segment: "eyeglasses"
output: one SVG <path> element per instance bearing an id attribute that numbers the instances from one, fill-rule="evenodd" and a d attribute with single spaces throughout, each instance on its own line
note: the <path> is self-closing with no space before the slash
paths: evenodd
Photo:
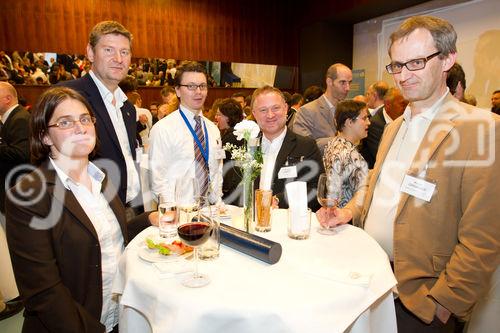
<path id="1" fill-rule="evenodd" d="M 367 121 L 370 117 L 367 115 L 363 115 L 365 116 L 360 117 L 362 116 L 358 116 L 354 119 L 358 120 L 359 119 L 365 121 Z"/>
<path id="2" fill-rule="evenodd" d="M 192 91 L 196 91 L 197 87 L 198 89 L 199 87 L 200 91 L 204 91 L 208 89 L 208 85 L 205 83 L 203 83 L 198 85 L 194 84 L 179 84 L 179 86 L 187 87 L 188 90 Z"/>
<path id="3" fill-rule="evenodd" d="M 389 74 L 398 74 L 402 72 L 403 68 L 404 67 L 405 67 L 410 71 L 416 71 L 425 68 L 427 62 L 433 58 L 439 55 L 441 52 L 437 51 L 439 52 L 434 53 L 427 57 L 423 58 L 421 58 L 413 59 L 405 63 L 396 62 L 390 63 L 390 64 L 386 66 L 386 69 Z"/>
<path id="4" fill-rule="evenodd" d="M 49 125 L 46 127 L 57 127 L 61 129 L 70 129 L 74 127 L 76 123 L 76 122 L 80 122 L 81 125 L 86 127 L 95 124 L 96 120 L 96 118 L 89 115 L 90 114 L 81 115 L 79 119 L 73 119 L 65 117 L 59 119 L 55 124 Z"/>

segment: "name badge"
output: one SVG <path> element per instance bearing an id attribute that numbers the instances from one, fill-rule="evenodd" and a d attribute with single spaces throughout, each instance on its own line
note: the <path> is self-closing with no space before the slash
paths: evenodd
<path id="1" fill-rule="evenodd" d="M 225 157 L 225 151 L 223 149 L 219 148 L 217 148 L 214 153 L 215 159 L 224 159 Z"/>
<path id="2" fill-rule="evenodd" d="M 278 178 L 280 179 L 293 178 L 297 177 L 297 170 L 296 166 L 286 166 L 288 167 L 283 167 L 279 170 L 278 174 Z"/>
<path id="3" fill-rule="evenodd" d="M 401 191 L 417 198 L 425 201 L 429 203 L 436 187 L 436 184 L 428 181 L 424 179 L 419 178 L 407 174 L 404 178 L 401 187 Z"/>

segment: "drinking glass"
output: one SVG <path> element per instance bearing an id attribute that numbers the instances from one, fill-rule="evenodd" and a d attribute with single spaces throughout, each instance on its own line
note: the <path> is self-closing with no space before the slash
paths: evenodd
<path id="1" fill-rule="evenodd" d="M 195 178 L 189 177 L 183 177 L 176 180 L 175 187 L 175 199 L 177 206 L 179 219 L 179 223 L 185 223 L 192 220 L 193 217 L 198 214 L 200 203 L 200 198 L 198 182 Z"/>
<path id="2" fill-rule="evenodd" d="M 261 232 L 267 232 L 271 231 L 271 221 L 272 201 L 273 193 L 271 190 L 267 190 L 257 189 L 255 192 L 255 211 L 256 221 L 255 230 Z"/>
<path id="3" fill-rule="evenodd" d="M 212 231 L 207 241 L 198 248 L 198 259 L 205 260 L 211 260 L 215 259 L 219 257 L 220 243 L 220 233 L 219 208 L 215 205 L 210 205 L 208 201 L 204 204 L 200 204 L 200 215 L 204 218 L 211 219 L 212 223 Z"/>
<path id="4" fill-rule="evenodd" d="M 198 272 L 198 246 L 206 242 L 210 236 L 213 229 L 213 220 L 201 214 L 200 206 L 206 202 L 206 197 L 200 196 L 200 189 L 197 179 L 190 177 L 177 178 L 175 191 L 176 199 L 179 215 L 179 220 L 177 230 L 178 236 L 185 244 L 194 248 L 194 273 L 181 281 L 184 286 L 194 288 L 202 287 L 208 284 L 211 280 L 207 276 Z"/>
<path id="5" fill-rule="evenodd" d="M 158 201 L 158 207 L 159 229 L 159 233 L 160 237 L 167 238 L 174 238 L 177 236 L 177 232 L 178 214 L 177 210 L 176 203 L 168 200 L 166 196 L 160 195 Z"/>
<path id="6" fill-rule="evenodd" d="M 207 242 L 214 230 L 214 220 L 209 216 L 202 214 L 200 210 L 192 219 L 180 222 L 177 230 L 180 238 L 185 244 L 194 248 L 194 272 L 181 281 L 182 285 L 192 288 L 198 288 L 207 285 L 210 281 L 209 277 L 205 274 L 198 273 L 198 256 L 199 246 Z"/>
<path id="7" fill-rule="evenodd" d="M 334 212 L 340 200 L 340 184 L 326 174 L 324 173 L 320 175 L 318 182 L 317 195 L 318 202 L 321 206 L 326 209 L 328 219 Z M 336 233 L 334 227 L 324 227 L 320 225 L 318 232 L 325 235 L 332 235 Z"/>

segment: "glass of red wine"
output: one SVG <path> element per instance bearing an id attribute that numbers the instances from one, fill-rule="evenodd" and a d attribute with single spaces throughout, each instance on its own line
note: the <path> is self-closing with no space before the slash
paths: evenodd
<path id="1" fill-rule="evenodd" d="M 208 284 L 211 281 L 207 275 L 199 273 L 198 268 L 198 247 L 208 240 L 213 230 L 213 222 L 211 218 L 199 213 L 198 212 L 190 221 L 186 221 L 178 226 L 178 235 L 185 244 L 194 248 L 194 272 L 180 283 L 187 287 L 194 288 L 202 287 Z"/>
<path id="2" fill-rule="evenodd" d="M 318 202 L 321 206 L 326 209 L 327 215 L 327 220 L 333 214 L 340 200 L 340 183 L 338 184 L 330 177 L 324 173 L 320 175 L 318 182 L 317 195 Z M 321 225 L 318 229 L 318 233 L 326 235 L 332 235 L 336 233 L 334 227 L 328 227 Z"/>

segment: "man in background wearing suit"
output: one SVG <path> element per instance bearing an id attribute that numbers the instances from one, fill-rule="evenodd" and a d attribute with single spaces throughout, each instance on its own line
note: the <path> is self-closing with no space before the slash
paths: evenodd
<path id="1" fill-rule="evenodd" d="M 370 118 L 370 125 L 368 129 L 368 134 L 366 138 L 362 140 L 361 154 L 366 161 L 369 169 L 372 169 L 375 163 L 379 145 L 385 126 L 390 123 L 398 117 L 402 115 L 408 103 L 401 94 L 400 90 L 394 87 L 388 89 L 383 98 L 383 102 L 382 106 L 378 108 L 376 113 Z"/>
<path id="2" fill-rule="evenodd" d="M 330 66 L 327 71 L 325 80 L 326 84 L 326 91 L 322 96 L 315 100 L 302 106 L 294 118 L 293 123 L 291 128 L 294 132 L 303 136 L 308 136 L 316 140 L 316 142 L 322 154 L 326 145 L 330 139 L 336 135 L 336 128 L 334 120 L 335 109 L 338 102 L 344 100 L 349 92 L 352 81 L 352 71 L 346 66 L 340 63 L 337 63 Z"/>
<path id="3" fill-rule="evenodd" d="M 264 162 L 260 176 L 256 181 L 260 189 L 272 190 L 274 195 L 279 201 L 279 208 L 288 208 L 288 202 L 285 197 L 285 184 L 290 181 L 300 180 L 307 181 L 307 188 L 310 195 L 309 206 L 313 211 L 318 209 L 319 205 L 316 199 L 317 184 L 319 176 L 324 170 L 321 154 L 314 140 L 294 133 L 286 127 L 287 106 L 285 98 L 280 90 L 269 86 L 265 86 L 254 91 L 251 104 L 252 113 L 262 132 L 261 146 Z"/>
<path id="4" fill-rule="evenodd" d="M 97 24 L 90 33 L 87 48 L 87 57 L 92 63 L 90 72 L 82 78 L 65 82 L 63 85 L 74 89 L 83 95 L 89 102 L 97 119 L 95 126 L 97 131 L 99 142 L 95 163 L 100 167 L 104 168 L 117 190 L 120 198 L 124 205 L 131 207 L 138 213 L 142 208 L 142 202 L 140 194 L 140 185 L 138 169 L 135 164 L 137 143 L 136 138 L 136 111 L 134 107 L 127 99 L 125 94 L 118 85 L 127 75 L 131 59 L 131 53 L 132 35 L 126 28 L 116 21 L 104 21 Z"/>
<path id="5" fill-rule="evenodd" d="M 369 86 L 366 93 L 366 102 L 370 112 L 370 116 L 374 116 L 384 105 L 384 97 L 389 87 L 387 83 L 383 81 L 378 81 Z"/>
<path id="6" fill-rule="evenodd" d="M 335 210 L 336 219 L 326 220 L 322 210 L 318 215 L 320 223 L 331 226 L 353 219 L 354 224 L 364 228 L 385 250 L 393 263 L 399 297 L 395 301 L 398 332 L 460 332 L 461 321 L 468 319 L 475 304 L 486 292 L 493 273 L 500 263 L 500 223 L 497 199 L 500 195 L 500 183 L 497 178 L 500 162 L 500 118 L 492 113 L 460 102 L 450 94 L 446 84 L 447 73 L 457 58 L 456 33 L 451 23 L 439 18 L 428 16 L 414 16 L 404 21 L 390 37 L 389 55 L 392 61 L 386 68 L 409 103 L 403 115 L 387 126 L 379 148 L 377 163 L 368 178 L 367 186 L 359 191 L 344 209 Z"/>
<path id="7" fill-rule="evenodd" d="M 15 281 L 5 235 L 5 221 L 4 217 L 5 209 L 5 194 L 7 189 L 15 185 L 15 181 L 20 174 L 8 175 L 16 167 L 29 162 L 28 131 L 28 126 L 30 114 L 21 106 L 18 103 L 18 97 L 15 88 L 10 84 L 6 82 L 0 82 L 0 212 L 0 264 L 0 319 L 6 318 L 20 311 L 23 307 L 21 302 L 15 299 L 19 294 Z M 23 168 L 26 172 L 29 168 Z"/>
<path id="8" fill-rule="evenodd" d="M 16 175 L 9 175 L 9 172 L 16 167 L 29 162 L 28 133 L 28 124 L 30 115 L 22 106 L 18 104 L 18 97 L 15 88 L 10 84 L 6 82 L 0 82 L 0 185 L 0 211 L 4 214 L 5 194 L 6 190 L 15 184 Z M 5 184 L 7 177 L 10 179 L 9 183 Z"/>

